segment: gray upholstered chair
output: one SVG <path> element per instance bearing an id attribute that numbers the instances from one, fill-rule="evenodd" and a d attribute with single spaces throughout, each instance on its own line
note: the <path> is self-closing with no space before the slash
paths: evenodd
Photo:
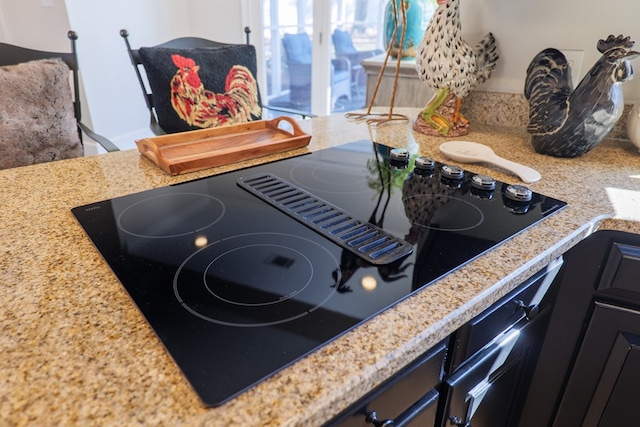
<path id="1" fill-rule="evenodd" d="M 81 106 L 78 74 L 79 68 L 76 47 L 77 34 L 70 30 L 67 35 L 71 43 L 71 52 L 65 53 L 35 50 L 0 42 L 0 57 L 1 77 L 4 84 L 0 108 L 3 124 L 3 134 L 0 140 L 0 168 L 13 167 L 83 155 L 83 136 L 87 136 L 98 143 L 107 151 L 118 151 L 118 147 L 106 138 L 94 132 L 81 121 Z M 73 139 L 72 149 L 55 147 L 60 142 L 65 143 Z M 8 137 L 9 125 L 14 127 L 19 136 Z M 61 77 L 68 77 L 70 73 L 72 86 L 69 88 L 69 81 L 56 81 Z M 53 110 L 51 114 L 46 114 L 47 109 Z M 16 91 L 9 92 L 9 85 Z"/>

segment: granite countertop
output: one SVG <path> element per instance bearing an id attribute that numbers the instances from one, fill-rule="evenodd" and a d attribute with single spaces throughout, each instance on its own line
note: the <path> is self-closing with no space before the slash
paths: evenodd
<path id="1" fill-rule="evenodd" d="M 352 122 L 341 114 L 300 122 L 303 129 L 313 135 L 309 148 L 171 178 L 134 150 L 0 171 L 0 186 L 3 195 L 0 223 L 0 425 L 125 425 L 298 426 L 317 425 L 326 421 L 442 339 L 598 227 L 640 232 L 640 155 L 628 141 L 607 140 L 582 157 L 574 159 L 551 158 L 534 152 L 524 129 L 473 126 L 471 134 L 461 138 L 491 145 L 498 154 L 534 167 L 542 174 L 542 181 L 528 185 L 532 190 L 569 202 L 569 206 L 478 259 L 372 319 L 219 408 L 205 408 L 72 215 L 70 208 L 98 201 L 357 140 L 371 138 L 391 146 L 404 147 L 443 162 L 445 158 L 437 151 L 442 139 L 412 133 L 410 125 L 418 110 L 396 109 L 410 117 L 409 122 L 398 121 L 374 129 L 361 122 Z M 514 175 L 483 163 L 462 166 L 505 182 L 521 183 Z"/>

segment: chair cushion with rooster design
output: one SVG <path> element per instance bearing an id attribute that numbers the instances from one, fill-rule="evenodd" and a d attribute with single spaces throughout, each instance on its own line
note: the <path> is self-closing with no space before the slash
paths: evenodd
<path id="1" fill-rule="evenodd" d="M 230 45 L 222 47 L 190 48 L 143 47 L 139 49 L 140 59 L 146 71 L 159 123 L 165 132 L 170 133 L 241 123 L 261 119 L 262 105 L 257 83 L 257 65 L 255 47 L 251 45 Z"/>

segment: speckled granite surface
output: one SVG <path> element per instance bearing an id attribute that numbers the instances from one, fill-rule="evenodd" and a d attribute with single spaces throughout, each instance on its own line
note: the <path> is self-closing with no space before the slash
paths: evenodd
<path id="1" fill-rule="evenodd" d="M 529 188 L 567 201 L 570 206 L 461 269 L 383 313 L 221 407 L 210 409 L 204 407 L 69 211 L 79 205 L 209 175 L 281 157 L 277 156 L 175 177 L 168 176 L 134 150 L 1 171 L 2 205 L 0 228 L 0 426 L 118 425 L 303 426 L 320 425 L 390 376 L 598 227 L 640 231 L 640 156 L 630 142 L 609 140 L 578 159 L 561 159 L 535 154 L 523 129 L 473 125 L 472 132 L 463 139 L 489 144 L 498 154 L 537 168 L 544 178 Z M 445 140 L 412 133 L 410 122 L 398 122 L 373 129 L 339 115 L 302 122 L 302 127 L 313 135 L 308 151 L 366 138 L 416 151 L 444 162 L 437 146 Z M 502 181 L 519 183 L 515 176 L 485 164 L 463 165 L 474 172 L 489 174 Z M 412 121 L 418 110 L 395 110 L 406 113 Z M 305 148 L 286 155 L 304 153 Z"/>
<path id="2" fill-rule="evenodd" d="M 502 93 L 479 91 L 474 91 L 465 100 L 463 104 L 463 113 L 475 123 L 481 123 L 485 125 L 526 129 L 528 122 L 529 106 L 523 94 Z M 626 129 L 627 119 L 632 106 L 631 104 L 625 104 L 624 110 L 622 115 L 609 134 L 607 138 L 616 139 L 629 140 Z"/>

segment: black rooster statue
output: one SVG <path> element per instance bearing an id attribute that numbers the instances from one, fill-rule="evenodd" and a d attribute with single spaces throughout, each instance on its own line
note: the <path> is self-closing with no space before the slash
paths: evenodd
<path id="1" fill-rule="evenodd" d="M 637 57 L 640 53 L 633 51 L 634 42 L 628 37 L 610 35 L 607 39 L 598 41 L 597 50 L 603 54 L 574 90 L 572 83 L 569 65 L 564 55 L 557 49 L 549 48 L 542 51 L 534 57 L 527 70 L 524 94 L 530 106 L 528 131 L 532 136 L 533 147 L 539 153 L 560 157 L 573 158 L 592 150 L 611 130 L 623 113 L 624 104 L 621 83 L 630 80 L 633 75 L 633 69 L 629 61 Z"/>
<path id="2" fill-rule="evenodd" d="M 459 0 L 437 0 L 438 7 L 425 32 L 416 57 L 416 66 L 419 78 L 429 87 L 434 90 L 435 94 L 414 122 L 414 130 L 433 136 L 460 136 L 469 132 L 469 122 L 460 112 L 461 103 L 476 85 L 483 83 L 490 77 L 497 64 L 496 40 L 490 32 L 472 49 L 462 37 Z"/>

